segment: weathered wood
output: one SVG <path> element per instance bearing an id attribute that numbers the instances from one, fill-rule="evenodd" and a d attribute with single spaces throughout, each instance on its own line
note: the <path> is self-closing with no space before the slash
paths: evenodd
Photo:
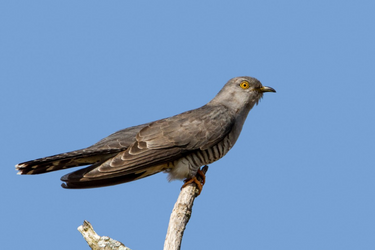
<path id="1" fill-rule="evenodd" d="M 181 246 L 182 239 L 184 231 L 189 220 L 191 216 L 193 204 L 195 199 L 199 193 L 199 189 L 195 183 L 191 183 L 182 189 L 172 211 L 170 218 L 169 224 L 164 246 L 164 250 L 179 250 Z M 92 250 L 131 250 L 127 247 L 122 243 L 112 239 L 106 236 L 99 236 L 94 230 L 92 226 L 89 222 L 85 220 L 83 224 L 77 228 L 85 239 Z M 204 166 L 201 171 L 205 174 L 208 170 L 208 166 Z M 202 181 L 201 177 L 197 174 L 197 180 Z"/>
<path id="2" fill-rule="evenodd" d="M 178 250 L 180 249 L 184 231 L 192 213 L 192 209 L 194 201 L 197 196 L 199 192 L 198 188 L 197 188 L 196 184 L 192 183 L 182 189 L 176 202 L 173 209 L 170 219 L 167 233 L 164 246 L 164 250 Z M 204 174 L 208 171 L 208 166 L 203 166 L 202 170 Z M 200 176 L 197 176 L 199 181 Z"/>
<path id="3" fill-rule="evenodd" d="M 89 222 L 85 220 L 83 224 L 84 225 L 79 226 L 77 230 L 80 232 L 92 250 L 130 250 L 132 249 L 126 247 L 125 245 L 118 241 L 112 239 L 106 236 L 99 236 L 94 230 L 92 226 Z"/>

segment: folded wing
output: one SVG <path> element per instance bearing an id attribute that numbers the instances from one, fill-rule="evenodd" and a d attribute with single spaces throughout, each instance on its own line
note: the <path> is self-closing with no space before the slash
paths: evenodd
<path id="1" fill-rule="evenodd" d="M 103 162 L 96 163 L 91 166 L 66 175 L 60 179 L 67 183 L 62 186 L 68 188 L 86 188 L 113 185 L 138 179 L 160 172 L 168 168 L 168 163 L 197 150 L 203 150 L 211 147 L 222 140 L 231 130 L 234 124 L 234 114 L 224 106 L 203 106 L 203 107 L 180 114 L 175 116 L 150 123 L 140 129 L 136 135 L 133 143 L 124 150 Z M 114 143 L 118 139 L 107 137 L 100 142 L 92 146 L 91 148 L 99 147 L 103 148 L 108 144 Z"/>

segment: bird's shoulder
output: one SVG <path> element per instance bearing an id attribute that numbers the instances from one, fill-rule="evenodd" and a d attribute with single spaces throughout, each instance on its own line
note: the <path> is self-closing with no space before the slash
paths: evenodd
<path id="1" fill-rule="evenodd" d="M 223 105 L 216 105 L 214 106 L 206 105 L 196 109 L 192 110 L 167 118 L 150 123 L 141 129 L 135 138 L 139 142 L 146 142 L 149 148 L 161 148 L 177 146 L 183 146 L 190 149 L 196 149 L 201 148 L 220 140 L 231 131 L 232 128 L 235 121 L 235 116 L 232 111 Z"/>
<path id="2" fill-rule="evenodd" d="M 126 149 L 136 141 L 136 136 L 139 131 L 143 128 L 149 124 L 149 123 L 139 125 L 130 127 L 118 131 L 104 138 L 98 142 L 91 146 L 86 149 L 86 150 L 95 149 L 95 150 L 102 149 L 104 150 L 109 149 L 109 150 L 114 149 L 124 150 Z"/>
<path id="3" fill-rule="evenodd" d="M 148 149 L 155 149 L 166 148 L 176 146 L 186 146 L 186 148 L 194 149 L 204 147 L 207 143 L 212 144 L 230 132 L 235 121 L 233 112 L 224 105 L 216 105 L 214 106 L 206 105 L 199 108 L 184 112 L 177 115 L 162 119 L 152 122 L 126 128 L 118 131 L 101 140 L 95 144 L 85 149 L 86 151 L 111 150 L 117 150 L 122 151 L 127 149 L 136 143 L 146 143 Z"/>

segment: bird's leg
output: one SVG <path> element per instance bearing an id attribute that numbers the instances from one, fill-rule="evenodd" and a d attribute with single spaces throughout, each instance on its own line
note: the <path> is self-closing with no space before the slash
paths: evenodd
<path id="1" fill-rule="evenodd" d="M 183 182 L 185 182 L 181 188 L 181 189 L 185 187 L 189 184 L 191 183 L 195 183 L 197 186 L 198 192 L 197 196 L 199 196 L 203 188 L 203 186 L 205 183 L 205 181 L 206 177 L 204 172 L 200 169 L 197 172 L 196 176 L 192 177 L 194 178 L 187 179 Z"/>
<path id="2" fill-rule="evenodd" d="M 200 168 L 197 172 L 198 178 L 199 181 L 200 179 L 202 186 L 202 188 L 205 183 L 206 179 L 206 178 L 205 174 Z"/>

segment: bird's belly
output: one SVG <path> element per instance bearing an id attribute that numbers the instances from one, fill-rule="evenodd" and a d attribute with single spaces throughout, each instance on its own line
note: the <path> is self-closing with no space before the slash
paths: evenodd
<path id="1" fill-rule="evenodd" d="M 201 166 L 209 164 L 218 160 L 224 156 L 230 149 L 234 145 L 230 142 L 229 135 L 222 140 L 222 141 L 208 149 L 204 150 L 198 150 L 168 164 L 168 169 L 165 171 L 169 173 L 168 178 L 169 181 L 176 179 L 180 179 L 191 178 L 196 175 L 197 171 Z"/>

